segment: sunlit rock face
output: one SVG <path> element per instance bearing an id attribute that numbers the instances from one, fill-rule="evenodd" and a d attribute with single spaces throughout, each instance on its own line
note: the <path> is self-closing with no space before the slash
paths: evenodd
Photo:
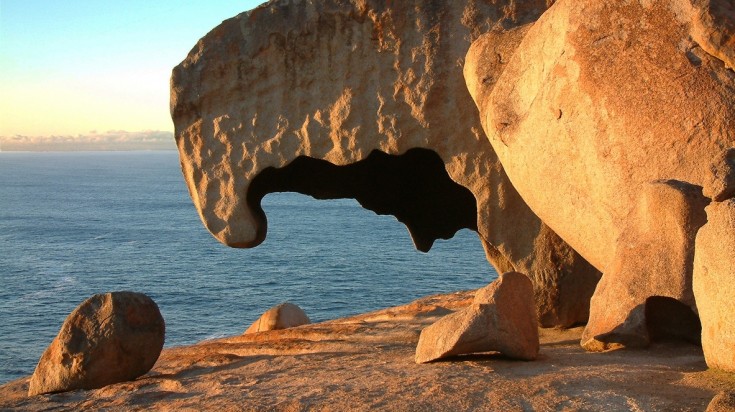
<path id="1" fill-rule="evenodd" d="M 165 337 L 165 323 L 156 303 L 144 294 L 132 292 L 111 292 L 92 296 L 80 304 L 65 320 L 57 336 L 45 350 L 28 384 L 28 396 L 82 389 L 94 389 L 121 382 L 131 381 L 145 374 L 153 367 L 163 348 Z"/>
<path id="2" fill-rule="evenodd" d="M 567 326 L 587 320 L 589 299 L 600 274 L 533 214 L 512 186 L 482 130 L 477 111 L 461 76 L 466 52 L 473 40 L 493 27 L 513 28 L 536 20 L 547 7 L 547 0 L 509 1 L 311 1 L 283 0 L 270 2 L 222 23 L 199 41 L 186 59 L 173 72 L 171 83 L 171 109 L 183 172 L 192 198 L 206 227 L 219 241 L 234 247 L 254 247 L 265 239 L 267 223 L 259 199 L 272 191 L 293 190 L 319 198 L 354 197 L 366 208 L 395 216 L 407 225 L 418 249 L 428 251 L 435 239 L 448 238 L 461 228 L 477 230 L 489 260 L 499 272 L 516 271 L 528 274 L 534 284 L 540 323 L 545 326 Z M 515 47 L 511 40 L 496 51 L 503 61 Z"/>
<path id="3" fill-rule="evenodd" d="M 733 255 L 712 251 L 712 232 L 724 236 L 721 247 L 732 245 L 733 231 L 711 227 L 704 210 L 708 203 L 722 202 L 735 195 L 735 75 L 732 70 L 735 18 L 732 2 L 697 0 L 610 2 L 595 0 L 559 0 L 537 21 L 522 30 L 495 30 L 476 40 L 468 54 L 465 69 L 467 84 L 478 106 L 484 130 L 518 192 L 540 218 L 604 274 L 592 300 L 591 317 L 582 344 L 592 350 L 648 344 L 650 328 L 647 324 L 649 298 L 672 299 L 694 312 L 700 299 L 712 299 L 712 291 L 697 297 L 691 287 L 696 233 L 707 222 L 708 232 L 701 242 L 708 248 L 698 265 L 715 268 L 724 283 L 732 284 L 727 265 L 704 262 L 710 256 Z M 495 45 L 507 37 L 524 36 L 512 56 L 503 65 L 496 62 Z M 710 323 L 702 311 L 702 328 Z M 678 308 L 669 317 L 680 315 Z"/>

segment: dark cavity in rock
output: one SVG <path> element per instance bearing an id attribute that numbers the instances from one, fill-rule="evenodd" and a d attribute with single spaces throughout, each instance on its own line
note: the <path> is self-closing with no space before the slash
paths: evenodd
<path id="1" fill-rule="evenodd" d="M 450 239 L 458 230 L 466 228 L 477 232 L 477 212 L 476 199 L 468 189 L 451 180 L 444 167 L 444 163 L 436 152 L 427 149 L 413 148 L 401 155 L 390 155 L 375 149 L 365 160 L 343 166 L 338 166 L 326 161 L 304 156 L 298 157 L 285 167 L 264 169 L 252 182 L 247 194 L 247 202 L 253 213 L 261 222 L 255 245 L 259 244 L 265 239 L 267 228 L 267 218 L 261 206 L 261 200 L 267 194 L 277 192 L 297 192 L 318 199 L 354 198 L 361 206 L 380 215 L 392 215 L 406 225 L 418 250 L 428 252 L 436 239 Z"/>

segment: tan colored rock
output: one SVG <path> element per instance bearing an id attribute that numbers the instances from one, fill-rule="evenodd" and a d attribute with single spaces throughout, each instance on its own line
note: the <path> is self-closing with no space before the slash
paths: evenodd
<path id="1" fill-rule="evenodd" d="M 33 395 L 82 389 L 93 389 L 116 383 L 134 380 L 151 369 L 160 355 L 164 342 L 165 328 L 164 321 L 155 302 L 143 294 L 131 292 L 114 292 L 92 296 L 86 300 L 67 317 L 58 335 L 42 355 L 30 381 L 28 395 Z"/>
<path id="2" fill-rule="evenodd" d="M 628 226 L 619 239 L 615 260 L 599 284 L 592 299 L 590 320 L 583 334 L 581 344 L 588 350 L 601 351 L 622 347 L 645 347 L 650 343 L 651 333 L 672 334 L 698 343 L 701 330 L 695 314 L 696 307 L 692 287 L 691 278 L 695 239 L 698 229 L 707 222 L 704 210 L 707 200 L 702 196 L 700 188 L 678 182 L 667 181 L 650 183 L 643 188 L 637 207 L 629 219 Z M 666 330 L 666 322 L 694 318 L 689 326 L 680 323 L 672 330 Z M 653 298 L 668 298 L 681 304 L 677 305 L 656 305 L 662 301 Z M 651 313 L 651 311 L 666 311 L 663 313 Z M 654 319 L 661 324 L 651 323 Z"/>
<path id="3" fill-rule="evenodd" d="M 702 325 L 702 344 L 706 360 L 709 367 L 735 372 L 735 198 L 720 203 L 714 202 L 706 208 L 708 222 L 698 232 L 696 240 L 696 251 L 694 259 L 694 276 L 693 280 L 694 292 Z"/>
<path id="4" fill-rule="evenodd" d="M 735 122 L 735 78 L 720 58 L 730 52 L 710 54 L 691 39 L 704 34 L 712 39 L 731 29 L 731 13 L 719 14 L 714 2 L 696 1 L 698 9 L 686 0 L 666 2 L 605 2 L 594 0 L 559 0 L 530 28 L 498 75 L 494 45 L 513 33 L 492 31 L 474 42 L 466 58 L 465 77 L 469 89 L 478 106 L 483 127 L 515 188 L 539 218 L 605 275 L 593 298 L 588 336 L 611 332 L 629 320 L 639 326 L 642 320 L 623 314 L 622 308 L 638 304 L 644 296 L 672 296 L 690 305 L 691 263 L 692 250 L 688 240 L 694 227 L 663 227 L 666 239 L 680 232 L 678 240 L 669 246 L 657 241 L 653 233 L 638 241 L 635 234 L 646 232 L 646 220 L 656 226 L 655 212 L 643 219 L 636 210 L 647 197 L 641 195 L 653 181 L 677 181 L 692 187 L 704 187 L 706 194 L 720 198 L 732 193 L 731 151 L 735 144 L 732 126 Z M 614 302 L 649 281 L 632 301 Z M 659 255 L 672 255 L 668 263 L 658 259 L 647 268 L 657 246 Z M 702 24 L 700 9 L 716 16 Z M 732 48 L 732 43 L 711 41 L 723 50 Z M 701 209 L 686 212 L 690 217 L 701 213 Z M 613 313 L 601 316 L 608 308 L 613 303 Z M 663 268 L 680 267 L 667 275 Z M 681 208 L 675 199 L 671 211 Z M 697 201 L 691 207 L 703 207 Z"/>
<path id="5" fill-rule="evenodd" d="M 691 33 L 693 40 L 711 55 L 723 61 L 726 67 L 735 70 L 735 33 L 735 6 L 732 1 L 712 0 L 691 0 L 691 3 L 684 1 L 675 2 L 674 4 L 680 4 L 691 17 Z"/>
<path id="6" fill-rule="evenodd" d="M 706 412 L 735 412 L 735 392 L 730 391 L 726 391 L 720 393 L 713 398 L 707 407 Z"/>
<path id="7" fill-rule="evenodd" d="M 712 201 L 720 202 L 730 198 L 735 197 L 735 148 L 730 149 L 720 153 L 709 166 L 709 170 L 706 171 L 709 178 L 704 182 L 703 192 L 704 196 L 712 199 Z"/>
<path id="8" fill-rule="evenodd" d="M 192 199 L 206 227 L 218 240 L 233 247 L 255 247 L 266 237 L 267 221 L 259 202 L 266 193 L 292 190 L 319 198 L 351 197 L 378 214 L 393 214 L 407 226 L 417 248 L 426 252 L 437 238 L 449 238 L 462 227 L 477 231 L 489 260 L 500 273 L 514 270 L 529 274 L 534 284 L 540 321 L 545 326 L 568 326 L 587 321 L 589 299 L 600 274 L 533 214 L 512 186 L 484 134 L 462 76 L 463 59 L 471 41 L 494 26 L 513 27 L 535 20 L 547 7 L 547 0 L 510 1 L 470 0 L 449 2 L 354 0 L 316 2 L 276 0 L 222 23 L 199 41 L 186 60 L 174 69 L 171 81 L 171 109 L 182 168 Z M 498 45 L 499 61 L 509 60 L 510 43 Z"/>
<path id="9" fill-rule="evenodd" d="M 452 356 L 483 352 L 496 351 L 510 358 L 525 360 L 532 360 L 537 357 L 539 350 L 538 323 L 534 305 L 533 286 L 528 277 L 516 272 L 509 272 L 502 275 L 488 286 L 477 291 L 472 304 L 467 308 L 444 317 L 435 323 L 423 329 L 416 350 L 415 359 L 416 363 L 424 363 Z"/>
<path id="10" fill-rule="evenodd" d="M 310 320 L 304 311 L 298 306 L 291 303 L 285 302 L 269 309 L 247 329 L 244 333 L 249 334 L 266 331 L 285 329 L 310 324 Z"/>

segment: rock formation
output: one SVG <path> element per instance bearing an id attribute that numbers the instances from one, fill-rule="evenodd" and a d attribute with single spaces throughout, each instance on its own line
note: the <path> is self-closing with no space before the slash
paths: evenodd
<path id="1" fill-rule="evenodd" d="M 365 207 L 381 214 L 393 214 L 407 226 L 418 249 L 427 251 L 436 238 L 448 238 L 461 228 L 477 230 L 489 260 L 500 273 L 514 270 L 528 274 L 533 281 L 540 321 L 543 326 L 569 326 L 587 320 L 589 299 L 600 274 L 533 214 L 512 186 L 484 134 L 462 76 L 463 58 L 472 40 L 493 27 L 514 27 L 534 20 L 547 8 L 547 0 L 510 1 L 470 0 L 447 2 L 432 1 L 336 0 L 321 1 L 275 0 L 224 22 L 199 41 L 186 59 L 174 69 L 171 82 L 171 110 L 182 168 L 192 199 L 206 227 L 219 241 L 234 247 L 255 247 L 266 237 L 267 221 L 259 202 L 268 192 L 293 190 L 319 198 L 354 197 Z M 499 60 L 506 60 L 505 50 L 498 50 Z"/>
<path id="2" fill-rule="evenodd" d="M 465 354 L 494 351 L 511 358 L 531 361 L 537 357 L 539 350 L 539 338 L 537 317 L 534 308 L 533 286 L 528 277 L 516 272 L 507 272 L 484 288 L 478 290 L 472 303 L 469 307 L 446 316 L 422 330 L 416 351 L 415 359 L 416 363 L 424 363 L 447 357 Z"/>
<path id="3" fill-rule="evenodd" d="M 590 350 L 606 350 L 618 347 L 631 346 L 644 347 L 649 344 L 649 333 L 664 327 L 667 319 L 685 319 L 694 316 L 695 301 L 691 283 L 694 254 L 694 244 L 697 231 L 707 220 L 704 211 L 707 200 L 701 195 L 701 188 L 671 181 L 652 183 L 641 188 L 640 199 L 628 219 L 627 226 L 617 243 L 618 250 L 613 261 L 600 282 L 591 303 L 590 319 L 582 338 L 582 346 Z M 667 313 L 654 325 L 646 315 L 656 308 L 655 302 L 649 305 L 651 297 L 668 298 L 685 304 L 665 307 Z M 702 330 L 697 322 L 687 331 L 681 324 L 668 332 L 697 343 Z M 611 311 L 611 301 L 616 306 Z"/>
<path id="4" fill-rule="evenodd" d="M 702 227 L 697 234 L 694 264 L 693 287 L 702 324 L 702 343 L 707 363 L 710 367 L 714 367 L 735 372 L 735 320 L 735 250 L 735 199 L 730 199 L 724 202 L 714 202 L 706 208 L 707 216 L 707 224 Z"/>
<path id="5" fill-rule="evenodd" d="M 307 315 L 299 306 L 286 302 L 269 309 L 246 330 L 244 334 L 250 334 L 265 331 L 285 329 L 308 324 L 311 323 Z"/>
<path id="6" fill-rule="evenodd" d="M 607 2 L 595 0 L 558 0 L 540 19 L 521 33 L 499 30 L 479 38 L 468 52 L 465 73 L 467 85 L 479 109 L 482 125 L 515 188 L 535 213 L 578 252 L 605 274 L 592 300 L 591 317 L 583 340 L 589 350 L 601 350 L 612 346 L 645 345 L 648 339 L 645 328 L 648 298 L 670 298 L 693 309 L 692 274 L 694 247 L 693 236 L 703 223 L 703 207 L 711 200 L 721 201 L 733 195 L 732 149 L 735 145 L 735 109 L 732 53 L 734 18 L 731 2 L 675 0 L 664 2 Z M 523 37 L 512 56 L 499 65 L 494 45 L 514 36 Z M 734 231 L 710 228 L 731 241 Z M 733 275 L 719 272 L 723 279 Z M 721 301 L 712 305 L 728 305 Z"/>
<path id="7" fill-rule="evenodd" d="M 58 335 L 42 355 L 30 381 L 28 396 L 79 389 L 94 389 L 115 383 L 133 380 L 149 371 L 157 360 L 163 347 L 165 331 L 164 321 L 156 304 L 144 294 L 129 292 L 114 292 L 95 295 L 86 300 L 67 317 Z"/>

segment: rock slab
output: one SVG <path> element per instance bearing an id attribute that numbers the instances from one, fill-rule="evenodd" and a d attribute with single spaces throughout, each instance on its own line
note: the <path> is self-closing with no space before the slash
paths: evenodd
<path id="1" fill-rule="evenodd" d="M 164 344 L 165 324 L 156 303 L 144 294 L 129 292 L 113 292 L 92 296 L 76 308 L 65 320 L 59 333 L 43 354 L 30 380 L 29 396 L 81 389 L 94 389 L 121 382 L 133 380 L 149 371 L 158 359 Z"/>
<path id="2" fill-rule="evenodd" d="M 735 372 L 735 199 L 730 199 L 724 202 L 714 202 L 706 208 L 708 222 L 697 232 L 694 265 L 693 288 L 702 326 L 702 344 L 706 361 L 709 367 Z"/>
<path id="3" fill-rule="evenodd" d="M 515 272 L 509 272 L 502 275 L 488 286 L 477 291 L 472 304 L 467 308 L 446 316 L 422 330 L 416 350 L 415 359 L 416 363 L 424 363 L 439 359 L 458 355 L 494 351 L 511 358 L 531 361 L 537 357 L 539 350 L 538 322 L 533 297 L 533 286 L 528 276 Z"/>
<path id="4" fill-rule="evenodd" d="M 245 331 L 245 334 L 249 334 L 266 331 L 285 329 L 310 324 L 310 320 L 304 311 L 298 306 L 289 302 L 285 302 L 269 309 Z"/>

